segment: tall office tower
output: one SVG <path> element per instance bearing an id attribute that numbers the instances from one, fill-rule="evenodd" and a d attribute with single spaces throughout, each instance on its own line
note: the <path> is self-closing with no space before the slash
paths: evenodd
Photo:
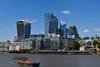
<path id="1" fill-rule="evenodd" d="M 44 27 L 45 25 L 44 29 L 45 27 L 45 35 L 47 36 L 49 34 L 56 33 L 56 29 L 58 29 L 58 20 L 56 16 L 55 16 L 51 13 L 46 13 L 44 17 L 45 21 Z"/>
<path id="2" fill-rule="evenodd" d="M 65 25 L 64 21 L 60 21 L 60 27 L 59 31 L 60 37 L 60 46 L 59 44 L 60 47 L 58 48 L 63 49 L 66 43 L 65 44 L 66 40 L 65 42 L 67 36 L 66 35 L 66 23 Z"/>
<path id="3" fill-rule="evenodd" d="M 63 20 L 62 22 L 61 20 L 60 27 L 60 36 L 66 38 L 67 36 L 66 29 L 66 25 Z"/>
<path id="4" fill-rule="evenodd" d="M 58 18 L 57 20 L 56 16 L 53 16 L 51 20 L 49 22 L 49 33 L 51 34 L 52 33 L 56 33 L 56 31 L 58 28 Z"/>
<path id="5" fill-rule="evenodd" d="M 70 26 L 70 27 L 68 31 L 68 37 L 70 38 L 74 38 L 75 39 L 80 38 L 76 27 L 74 24 L 74 26 Z"/>
<path id="6" fill-rule="evenodd" d="M 30 38 L 31 28 L 31 24 L 29 20 L 21 20 L 17 21 L 17 35 L 18 41 L 20 41 L 26 38 Z"/>

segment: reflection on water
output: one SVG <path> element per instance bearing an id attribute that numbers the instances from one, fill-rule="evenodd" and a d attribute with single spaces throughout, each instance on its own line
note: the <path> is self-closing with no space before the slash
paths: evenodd
<path id="1" fill-rule="evenodd" d="M 19 57 L 26 57 L 30 60 L 37 61 L 35 62 L 40 62 L 40 67 L 100 67 L 100 56 L 90 55 L 42 55 L 36 54 L 38 55 L 30 54 L 14 54 L 4 53 L 0 53 L 0 67 L 26 67 L 28 66 L 18 64 L 16 63 L 16 59 L 14 58 Z"/>

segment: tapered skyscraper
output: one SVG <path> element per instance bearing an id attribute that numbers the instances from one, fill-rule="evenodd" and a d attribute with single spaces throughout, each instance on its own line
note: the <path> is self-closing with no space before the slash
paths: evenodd
<path id="1" fill-rule="evenodd" d="M 24 40 L 26 38 L 30 38 L 31 30 L 31 25 L 30 21 L 26 20 L 20 20 L 18 21 L 17 22 L 17 35 L 18 41 Z"/>

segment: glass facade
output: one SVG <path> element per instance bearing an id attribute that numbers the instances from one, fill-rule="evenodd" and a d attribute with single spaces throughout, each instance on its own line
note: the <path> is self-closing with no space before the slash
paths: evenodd
<path id="1" fill-rule="evenodd" d="M 25 26 L 25 38 L 30 38 L 31 28 L 31 24 L 29 23 L 28 22 Z"/>
<path id="2" fill-rule="evenodd" d="M 22 40 L 24 37 L 24 25 L 22 21 L 18 21 L 17 24 L 17 33 L 18 41 Z"/>
<path id="3" fill-rule="evenodd" d="M 66 24 L 60 24 L 60 35 L 61 37 L 65 37 L 66 38 L 67 37 L 66 28 Z"/>
<path id="4" fill-rule="evenodd" d="M 52 13 L 46 13 L 45 16 L 45 22 L 44 27 L 45 25 L 44 30 L 45 28 L 45 34 L 46 36 L 51 33 L 55 33 L 57 28 L 58 28 L 58 20 L 55 15 L 54 17 Z"/>
<path id="5" fill-rule="evenodd" d="M 27 21 L 23 21 L 25 20 L 21 21 L 17 21 L 17 33 L 18 41 L 22 40 L 26 38 L 29 38 L 30 37 L 31 29 L 31 23 Z"/>
<path id="6" fill-rule="evenodd" d="M 56 17 L 52 17 L 54 18 L 49 22 L 49 33 L 56 33 L 56 31 L 58 28 L 58 19 Z"/>
<path id="7" fill-rule="evenodd" d="M 44 26 L 45 32 L 46 37 L 47 36 L 49 32 L 49 23 L 53 16 L 53 14 L 51 13 L 46 13 L 44 17 L 44 19 L 45 25 L 44 23 L 45 28 Z"/>
<path id="8" fill-rule="evenodd" d="M 79 36 L 76 26 L 70 26 L 69 31 L 68 29 L 68 33 L 69 37 L 76 39 L 80 37 Z"/>

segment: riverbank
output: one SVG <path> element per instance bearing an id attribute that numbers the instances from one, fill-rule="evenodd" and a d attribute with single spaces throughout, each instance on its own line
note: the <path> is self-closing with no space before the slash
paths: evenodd
<path id="1" fill-rule="evenodd" d="M 39 50 L 37 51 L 31 52 L 27 52 L 23 51 L 25 52 L 21 51 L 9 51 L 9 53 L 23 53 L 36 54 L 52 54 L 65 55 L 90 55 L 92 54 L 87 51 L 82 51 L 76 50 L 72 50 L 60 51 L 48 50 Z"/>

